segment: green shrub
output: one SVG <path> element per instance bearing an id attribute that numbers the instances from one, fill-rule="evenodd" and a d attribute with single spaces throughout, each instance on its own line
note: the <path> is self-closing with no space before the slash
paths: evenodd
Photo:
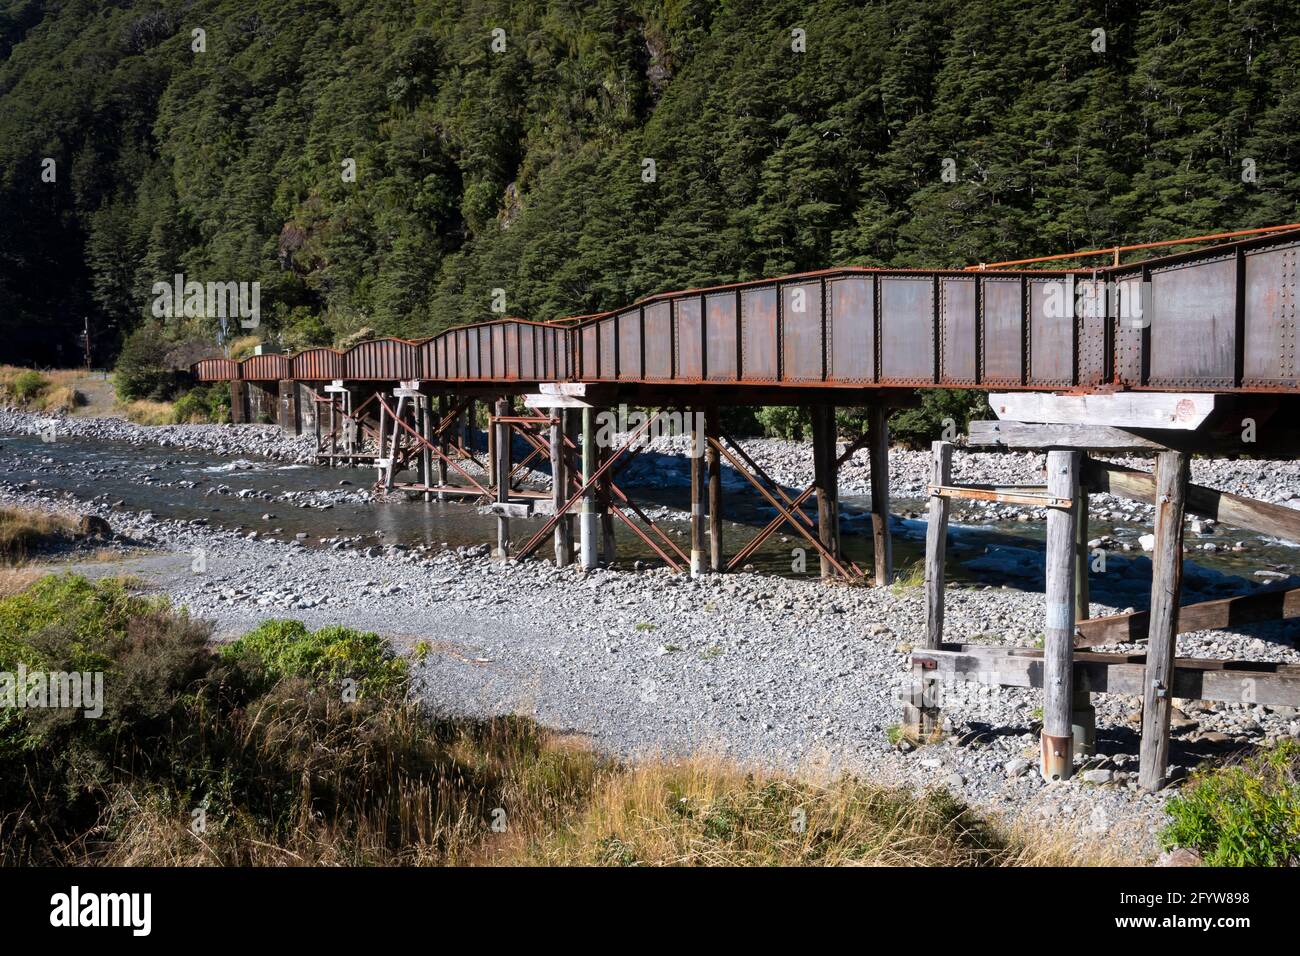
<path id="1" fill-rule="evenodd" d="M 178 391 L 183 380 L 182 374 L 166 365 L 168 346 L 161 323 L 147 321 L 129 335 L 124 342 L 113 374 L 114 382 L 119 399 L 126 401 L 137 400 L 170 401 Z"/>
<path id="2" fill-rule="evenodd" d="M 1300 742 L 1284 741 L 1272 750 L 1250 758 L 1240 764 L 1195 774 L 1183 791 L 1168 802 L 1167 811 L 1172 820 L 1159 837 L 1166 848 L 1180 846 L 1196 850 L 1208 866 L 1300 866 Z"/>
<path id="3" fill-rule="evenodd" d="M 33 370 L 26 370 L 17 375 L 13 380 L 11 387 L 15 398 L 25 404 L 37 398 L 50 384 L 48 378 Z"/>
<path id="4" fill-rule="evenodd" d="M 944 431 L 951 425 L 951 438 L 965 434 L 970 421 L 988 417 L 987 397 L 984 393 L 958 389 L 935 389 L 922 392 L 919 406 L 898 411 L 891 416 L 889 425 L 891 441 L 914 449 L 925 448 L 933 441 L 949 437 Z"/>
<path id="5" fill-rule="evenodd" d="M 356 679 L 359 696 L 387 696 L 404 689 L 407 677 L 406 661 L 394 656 L 384 640 L 374 632 L 361 632 L 340 626 L 328 626 L 311 633 L 300 620 L 271 620 L 222 649 L 222 656 L 227 660 L 260 663 L 272 681 L 287 677 L 298 677 L 329 684 L 336 684 L 344 678 Z"/>
<path id="6" fill-rule="evenodd" d="M 228 387 L 221 383 L 208 386 L 199 386 L 182 395 L 175 403 L 173 409 L 175 421 L 179 423 L 223 423 L 229 421 L 230 400 Z"/>
<path id="7" fill-rule="evenodd" d="M 756 416 L 766 435 L 789 440 L 800 440 L 810 433 L 811 417 L 808 408 L 795 406 L 767 406 L 757 409 Z"/>

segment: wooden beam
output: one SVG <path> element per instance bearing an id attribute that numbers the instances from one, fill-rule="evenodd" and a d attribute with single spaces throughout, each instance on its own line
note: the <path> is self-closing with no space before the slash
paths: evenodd
<path id="1" fill-rule="evenodd" d="M 1300 617 L 1300 587 L 1261 592 L 1181 606 L 1178 613 L 1178 633 L 1186 633 L 1202 630 L 1211 630 Z M 1147 641 L 1149 622 L 1149 611 L 1138 611 L 1079 622 L 1076 626 L 1076 647 L 1091 647 L 1111 644 Z"/>
<path id="2" fill-rule="evenodd" d="M 1153 559 L 1146 683 L 1143 692 L 1143 712 L 1139 775 L 1139 786 L 1149 791 L 1159 790 L 1166 783 L 1173 690 L 1173 673 L 1183 565 L 1182 543 L 1188 464 L 1188 456 L 1183 452 L 1167 451 L 1157 456 L 1155 542 Z"/>
<path id="3" fill-rule="evenodd" d="M 1036 424 L 1007 421 L 972 421 L 969 425 L 969 441 L 971 445 L 992 445 L 1014 449 L 1043 451 L 1052 448 L 1139 451 L 1158 451 L 1169 447 L 1155 441 L 1118 428 L 1099 425 L 1057 424 Z"/>
<path id="4" fill-rule="evenodd" d="M 840 553 L 839 545 L 837 475 L 837 465 L 835 449 L 834 406 L 819 405 L 811 407 L 812 431 L 812 448 L 818 516 L 817 522 L 819 539 L 826 551 L 820 555 L 820 570 L 822 578 L 831 578 L 835 573 L 831 558 L 838 558 Z"/>
<path id="5" fill-rule="evenodd" d="M 1300 665 L 1265 662 L 1181 658 L 1174 661 L 1172 696 L 1195 700 L 1240 702 L 1244 699 L 1267 706 L 1300 706 Z M 938 649 L 915 649 L 912 660 L 927 683 L 953 680 L 968 681 L 990 686 L 1042 688 L 1044 672 L 1043 651 L 1031 648 L 946 644 Z M 1141 697 L 1145 684 L 1146 663 L 1142 655 L 1108 654 L 1080 651 L 1074 655 L 1074 681 L 1091 692 Z"/>
<path id="6" fill-rule="evenodd" d="M 511 453 L 512 437 L 510 425 L 499 422 L 495 424 L 496 478 L 496 504 L 499 506 L 508 505 L 510 496 L 510 477 L 512 473 L 512 458 Z M 509 518 L 506 509 L 499 507 L 497 511 L 497 544 L 495 557 L 503 560 L 509 556 Z M 510 399 L 502 398 L 497 400 L 495 407 L 495 417 L 500 418 L 508 417 L 511 413 Z"/>
<path id="7" fill-rule="evenodd" d="M 1300 511 L 1276 504 L 1256 500 L 1189 483 L 1187 487 L 1186 509 L 1195 514 L 1213 519 L 1230 526 L 1300 542 Z M 1154 504 L 1156 479 L 1151 473 L 1091 459 L 1085 466 L 1084 478 L 1096 492 L 1112 494 L 1149 504 Z"/>
<path id="8" fill-rule="evenodd" d="M 703 444 L 706 449 L 706 465 L 708 484 L 708 504 L 710 569 L 715 573 L 721 573 L 725 567 L 723 548 L 723 515 L 721 457 L 716 446 L 708 441 L 710 437 L 717 439 L 720 434 L 720 415 L 717 405 L 709 405 L 705 411 L 705 434 Z"/>
<path id="9" fill-rule="evenodd" d="M 1193 430 L 1199 427 L 1214 410 L 1216 395 L 1200 393 L 1122 392 L 1082 394 L 1053 394 L 1022 391 L 1016 392 L 990 393 L 988 399 L 990 406 L 1000 420 L 1035 423 L 1100 425 L 1121 428 L 1149 428 Z"/>
<path id="10" fill-rule="evenodd" d="M 1073 703 L 1072 657 L 1075 614 L 1075 509 L 1053 508 L 1047 512 L 1046 543 L 1046 623 L 1045 630 L 1043 719 L 1040 768 L 1043 778 L 1049 781 L 1070 779 L 1073 771 L 1073 737 L 1071 726 Z M 1078 497 L 1080 453 L 1076 451 L 1052 450 L 1047 455 L 1048 495 L 1073 501 Z"/>
<path id="11" fill-rule="evenodd" d="M 690 573 L 692 577 L 699 577 L 704 573 L 706 565 L 704 540 L 705 534 L 707 485 L 702 454 L 692 454 L 690 458 Z M 700 413 L 695 409 L 694 414 Z M 693 449 L 702 452 L 702 449 Z"/>
<path id="12" fill-rule="evenodd" d="M 889 407 L 879 401 L 870 407 L 868 423 L 868 440 L 871 475 L 871 516 L 873 532 L 875 587 L 889 586 L 893 578 L 892 555 L 892 540 L 889 525 L 890 494 L 889 489 L 889 446 L 890 442 L 888 422 Z"/>
<path id="13" fill-rule="evenodd" d="M 530 408 L 544 410 L 567 408 L 581 408 L 592 407 L 591 403 L 582 398 L 568 395 L 536 394 L 527 393 L 523 395 L 524 404 Z"/>

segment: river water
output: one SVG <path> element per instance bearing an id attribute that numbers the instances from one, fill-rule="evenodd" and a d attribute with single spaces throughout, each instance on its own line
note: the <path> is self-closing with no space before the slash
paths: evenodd
<path id="1" fill-rule="evenodd" d="M 495 540 L 495 520 L 460 502 L 429 502 L 400 495 L 384 500 L 358 500 L 375 475 L 370 469 L 336 469 L 254 460 L 234 460 L 200 452 L 67 437 L 47 444 L 37 436 L 0 436 L 0 482 L 72 494 L 82 500 L 100 498 L 124 510 L 150 512 L 158 518 L 207 521 L 212 526 L 288 539 L 304 533 L 309 547 L 340 537 L 360 537 L 355 546 L 394 544 L 439 548 L 480 545 Z M 947 568 L 951 579 L 1041 589 L 1043 522 L 954 521 Z M 1190 548 L 1211 540 L 1222 546 L 1244 540 L 1246 551 L 1195 552 L 1186 570 L 1190 596 L 1217 596 L 1249 590 L 1262 581 L 1254 572 L 1265 569 L 1286 574 L 1300 559 L 1300 549 L 1250 533 L 1217 528 L 1211 536 L 1187 535 Z M 1120 606 L 1144 606 L 1150 579 L 1149 561 L 1139 551 L 1107 553 L 1105 571 L 1092 570 L 1093 599 Z M 818 554 L 787 526 L 749 560 L 756 570 L 781 574 L 817 573 Z M 754 494 L 737 494 L 735 476 L 727 476 L 725 552 L 731 554 L 774 516 L 774 511 Z M 690 526 L 679 517 L 657 518 L 667 509 L 682 513 L 688 506 L 688 489 L 669 479 L 651 487 L 623 486 L 687 552 Z M 920 561 L 924 547 L 925 521 L 907 514 L 924 514 L 924 501 L 897 498 L 892 504 L 895 568 L 905 572 Z M 843 549 L 847 558 L 868 569 L 872 560 L 869 498 L 847 495 L 841 500 Z M 617 526 L 619 563 L 655 559 L 651 550 L 627 529 Z M 1134 542 L 1150 528 L 1140 523 L 1094 522 L 1091 533 Z M 513 537 L 517 545 L 541 525 L 538 519 L 512 521 Z"/>

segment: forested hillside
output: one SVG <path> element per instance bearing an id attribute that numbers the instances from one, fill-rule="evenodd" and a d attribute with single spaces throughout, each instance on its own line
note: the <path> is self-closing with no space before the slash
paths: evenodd
<path id="1" fill-rule="evenodd" d="M 1300 186 L 1300 20 L 1288 0 L 1069 3 L 1056 0 L 805 2 L 406 0 L 0 0 L 0 350 L 5 361 L 72 362 L 85 315 L 96 329 L 97 362 L 109 362 L 127 331 L 149 320 L 152 285 L 179 273 L 200 281 L 260 281 L 263 334 L 290 346 L 337 342 L 361 329 L 412 336 L 491 316 L 492 289 L 504 289 L 508 313 L 541 319 L 602 309 L 660 290 L 840 264 L 947 265 L 1296 220 Z M 180 328 L 147 326 L 150 336 L 180 336 Z M 215 336 L 215 319 L 184 332 Z"/>

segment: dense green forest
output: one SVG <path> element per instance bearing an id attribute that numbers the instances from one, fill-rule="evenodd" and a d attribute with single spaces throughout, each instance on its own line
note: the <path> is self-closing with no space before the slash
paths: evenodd
<path id="1" fill-rule="evenodd" d="M 842 264 L 949 265 L 1295 220 L 1300 191 L 1300 20 L 1288 0 L 1066 3 L 1061 0 L 881 0 L 872 3 L 673 0 L 296 0 L 0 0 L 0 359 L 68 364 L 80 354 L 75 335 L 89 316 L 99 363 L 110 363 L 127 332 L 143 325 L 149 337 L 215 336 L 216 320 L 149 326 L 153 284 L 183 272 L 187 279 L 261 283 L 261 333 L 288 346 L 339 342 L 363 329 L 412 336 L 491 316 L 492 289 L 504 289 L 508 313 L 541 319 L 604 309 L 659 290 Z"/>

